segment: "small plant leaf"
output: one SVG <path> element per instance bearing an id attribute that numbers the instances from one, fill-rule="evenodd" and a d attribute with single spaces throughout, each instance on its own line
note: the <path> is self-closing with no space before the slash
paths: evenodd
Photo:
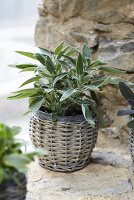
<path id="1" fill-rule="evenodd" d="M 73 66 L 76 66 L 76 62 L 75 59 L 72 58 L 72 57 L 65 55 L 63 55 L 65 58 L 73 64 Z"/>
<path id="2" fill-rule="evenodd" d="M 20 71 L 21 72 L 22 72 L 35 71 L 35 67 L 28 67 L 30 68 L 26 68 Z"/>
<path id="3" fill-rule="evenodd" d="M 55 122 L 56 122 L 58 118 L 57 113 L 53 112 L 52 111 L 51 118 L 52 116 L 52 121 Z"/>
<path id="4" fill-rule="evenodd" d="M 96 94 L 95 91 L 90 91 L 91 96 L 94 101 L 95 101 L 97 105 L 100 105 L 100 103 Z"/>
<path id="5" fill-rule="evenodd" d="M 102 87 L 106 85 L 110 82 L 111 78 L 111 76 L 109 76 L 97 87 Z"/>
<path id="6" fill-rule="evenodd" d="M 96 86 L 92 85 L 88 85 L 84 87 L 87 91 L 87 89 L 94 91 L 99 91 L 99 88 Z"/>
<path id="7" fill-rule="evenodd" d="M 51 52 L 48 50 L 44 48 L 39 47 L 39 48 L 41 52 L 41 54 L 45 55 L 46 56 L 51 56 L 52 52 Z"/>
<path id="8" fill-rule="evenodd" d="M 20 93 L 16 95 L 12 96 L 10 96 L 7 98 L 11 100 L 18 99 L 23 99 L 24 98 L 31 97 L 36 93 L 32 92 L 34 93 L 30 92 L 32 93 Z"/>
<path id="9" fill-rule="evenodd" d="M 77 92 L 79 92 L 75 89 L 68 89 L 68 90 L 64 92 L 60 99 L 60 101 L 62 101 L 66 100 L 66 99 L 71 97 L 71 96 Z"/>
<path id="10" fill-rule="evenodd" d="M 134 94 L 132 90 L 123 82 L 120 82 L 119 84 L 119 88 L 122 95 L 126 100 L 130 99 L 134 99 Z"/>
<path id="11" fill-rule="evenodd" d="M 70 56 L 78 51 L 76 49 L 72 49 L 70 50 L 64 55 L 69 56 Z"/>
<path id="12" fill-rule="evenodd" d="M 43 55 L 39 53 L 35 53 L 35 56 L 40 63 L 44 65 L 45 65 L 45 59 Z"/>
<path id="13" fill-rule="evenodd" d="M 7 99 L 12 100 L 21 98 L 22 94 L 20 92 L 19 94 L 7 97 Z"/>
<path id="14" fill-rule="evenodd" d="M 49 93 L 55 90 L 52 88 L 43 88 L 43 91 L 47 93 Z"/>
<path id="15" fill-rule="evenodd" d="M 104 79 L 93 82 L 91 85 L 98 87 L 102 87 L 109 83 L 111 80 L 111 76 L 109 76 L 105 78 Z"/>
<path id="16" fill-rule="evenodd" d="M 26 166 L 27 165 L 30 163 L 31 159 L 30 159 L 26 156 L 23 154 L 13 153 L 8 155 L 7 155 L 3 158 L 4 160 L 5 165 L 10 166 L 8 167 L 12 167 L 14 168 L 20 172 L 25 173 L 27 169 Z"/>
<path id="17" fill-rule="evenodd" d="M 130 129 L 134 130 L 134 120 L 131 121 L 127 124 Z"/>
<path id="18" fill-rule="evenodd" d="M 133 108 L 134 106 L 134 99 L 128 99 L 127 101 Z"/>
<path id="19" fill-rule="evenodd" d="M 100 110 L 99 106 L 97 105 L 96 105 L 93 107 L 96 114 L 99 119 L 100 124 L 101 128 L 104 128 L 105 126 L 103 116 L 101 111 Z"/>
<path id="20" fill-rule="evenodd" d="M 61 51 L 63 49 L 64 43 L 65 42 L 61 42 L 56 48 L 54 52 L 57 56 Z"/>
<path id="21" fill-rule="evenodd" d="M 134 110 L 133 110 L 127 109 L 129 110 L 119 110 L 117 114 L 117 116 L 131 115 L 134 114 Z"/>
<path id="22" fill-rule="evenodd" d="M 87 58 L 90 58 L 91 54 L 91 51 L 87 44 L 84 44 L 82 52 L 83 56 Z"/>
<path id="23" fill-rule="evenodd" d="M 37 77 L 33 77 L 24 82 L 20 87 L 22 87 L 30 83 L 37 81 L 42 77 L 39 76 L 35 76 Z"/>
<path id="24" fill-rule="evenodd" d="M 44 101 L 44 97 L 37 97 L 30 103 L 29 108 L 30 110 L 34 112 L 38 110 L 39 110 L 42 105 Z"/>
<path id="25" fill-rule="evenodd" d="M 95 127 L 95 123 L 92 117 L 92 114 L 89 110 L 88 106 L 86 104 L 82 104 L 82 111 L 84 116 L 87 122 L 88 120 L 89 124 L 92 124 L 90 125 L 94 128 Z"/>
<path id="26" fill-rule="evenodd" d="M 77 74 L 80 75 L 83 73 L 83 61 L 81 53 L 79 53 L 76 65 L 77 67 Z"/>
<path id="27" fill-rule="evenodd" d="M 95 61 L 89 65 L 89 69 L 91 69 L 95 67 L 106 65 L 108 64 L 106 63 L 98 60 L 96 61 Z"/>
<path id="28" fill-rule="evenodd" d="M 15 52 L 22 55 L 36 60 L 35 54 L 30 52 L 16 51 Z"/>
<path id="29" fill-rule="evenodd" d="M 51 75 L 54 71 L 54 66 L 51 60 L 47 59 L 50 57 L 47 57 L 46 61 L 46 65 L 47 69 Z"/>
<path id="30" fill-rule="evenodd" d="M 23 70 L 27 68 L 34 68 L 39 67 L 35 64 L 30 64 L 26 63 L 28 64 L 12 64 L 8 66 L 11 67 L 21 69 Z"/>
<path id="31" fill-rule="evenodd" d="M 114 74 L 125 74 L 127 72 L 125 70 L 121 70 L 116 68 L 106 67 L 100 67 L 99 69 L 105 72 L 108 72 Z"/>
<path id="32" fill-rule="evenodd" d="M 66 62 L 61 60 L 57 60 L 58 63 L 65 67 L 65 68 L 67 71 L 70 66 L 70 64 Z"/>
<path id="33" fill-rule="evenodd" d="M 60 80 L 61 80 L 66 76 L 69 74 L 66 72 L 64 73 L 62 73 L 56 76 L 53 81 L 53 87 L 54 87 L 56 83 Z"/>
<path id="34" fill-rule="evenodd" d="M 67 50 L 68 50 L 70 46 L 65 47 L 59 54 L 58 53 L 57 59 L 59 59 L 63 56 L 61 55 L 64 55 Z"/>
<path id="35" fill-rule="evenodd" d="M 27 93 L 33 93 L 31 94 L 39 92 L 41 90 L 38 88 L 27 88 L 29 89 L 24 89 L 13 92 L 14 93 L 18 93 L 22 94 Z"/>

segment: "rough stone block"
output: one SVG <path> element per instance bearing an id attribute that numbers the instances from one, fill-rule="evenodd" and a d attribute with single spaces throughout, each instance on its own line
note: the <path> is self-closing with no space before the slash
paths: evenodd
<path id="1" fill-rule="evenodd" d="M 102 23 L 114 23 L 121 22 L 123 19 L 122 15 L 119 14 L 118 11 L 119 8 L 124 7 L 128 5 L 128 1 L 116 0 L 85 0 L 84 2 L 83 9 L 81 11 L 81 16 L 90 20 L 93 20 Z M 131 0 L 130 4 L 132 2 Z"/>
<path id="2" fill-rule="evenodd" d="M 43 0 L 43 6 L 45 10 L 45 12 L 49 13 L 56 17 L 59 17 L 60 16 L 59 11 L 59 0 Z"/>
<path id="3" fill-rule="evenodd" d="M 70 35 L 78 42 L 80 42 L 87 43 L 91 48 L 96 46 L 96 44 L 97 46 L 99 41 L 98 38 L 98 34 L 97 34 L 93 32 L 92 32 L 88 34 L 82 33 L 83 32 L 79 32 L 73 31 L 75 32 L 70 32 Z"/>
<path id="4" fill-rule="evenodd" d="M 94 27 L 94 29 L 100 32 L 111 32 L 111 26 L 110 25 L 106 25 L 101 23 L 96 23 Z"/>
<path id="5" fill-rule="evenodd" d="M 83 3 L 81 0 L 72 0 L 74 1 L 66 0 L 60 0 L 60 16 L 63 22 L 64 21 L 65 21 L 72 17 L 77 16 L 79 14 L 81 7 Z"/>

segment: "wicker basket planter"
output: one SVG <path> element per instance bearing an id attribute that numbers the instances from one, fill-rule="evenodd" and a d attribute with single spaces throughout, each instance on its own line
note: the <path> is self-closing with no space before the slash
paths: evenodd
<path id="1" fill-rule="evenodd" d="M 52 122 L 50 114 L 40 111 L 35 112 L 37 113 L 31 114 L 30 119 L 30 135 L 32 142 L 35 147 L 39 147 L 48 151 L 47 155 L 39 156 L 39 163 L 42 167 L 50 169 L 54 171 L 69 172 L 81 169 L 89 163 L 91 154 L 95 145 L 97 140 L 99 124 L 98 119 L 95 115 L 96 126 L 93 129 L 90 124 L 84 120 L 83 115 L 63 117 L 59 118 L 58 122 Z"/>
<path id="2" fill-rule="evenodd" d="M 133 163 L 134 165 L 134 130 L 131 130 L 129 134 L 129 148 L 131 156 Z"/>
<path id="3" fill-rule="evenodd" d="M 26 196 L 26 177 L 22 174 L 18 174 L 16 178 L 18 179 L 19 184 L 12 179 L 2 182 L 2 184 L 0 184 L 0 200 L 25 200 Z"/>
<path id="4" fill-rule="evenodd" d="M 134 130 L 131 129 L 129 135 L 129 148 L 131 156 L 133 163 L 134 165 Z M 134 120 L 134 118 L 129 118 L 132 120 Z"/>

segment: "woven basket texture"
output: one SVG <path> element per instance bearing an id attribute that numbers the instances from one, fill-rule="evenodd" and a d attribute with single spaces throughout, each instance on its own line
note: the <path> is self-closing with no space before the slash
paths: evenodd
<path id="1" fill-rule="evenodd" d="M 129 136 L 129 148 L 132 160 L 133 160 L 133 164 L 134 162 L 134 131 L 130 131 Z"/>
<path id="2" fill-rule="evenodd" d="M 42 167 L 50 169 L 54 171 L 69 172 L 78 170 L 82 168 L 88 164 L 90 160 L 90 157 L 97 140 L 99 125 L 98 119 L 95 115 L 95 121 L 96 123 L 95 128 L 92 128 L 90 124 L 84 120 L 83 114 L 81 115 L 70 117 L 60 117 L 57 122 L 52 122 L 50 115 L 42 111 L 38 111 L 30 116 L 30 128 L 29 130 L 31 139 L 34 146 L 40 148 L 47 150 L 47 154 L 39 156 L 39 163 Z"/>
<path id="3" fill-rule="evenodd" d="M 26 182 L 27 184 L 26 178 L 25 176 L 21 174 L 21 176 L 20 174 L 18 178 L 17 176 L 19 183 L 18 185 L 13 179 L 12 179 L 5 181 L 0 186 L 0 200 L 25 200 L 26 196 Z"/>

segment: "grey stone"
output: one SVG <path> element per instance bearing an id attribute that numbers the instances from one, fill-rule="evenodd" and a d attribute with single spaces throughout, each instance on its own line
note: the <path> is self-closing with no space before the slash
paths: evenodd
<path id="1" fill-rule="evenodd" d="M 79 32 L 77 32 L 73 31 L 75 32 L 70 32 L 70 35 L 78 42 L 84 42 L 88 43 L 90 47 L 96 47 L 94 46 L 98 45 L 98 34 L 92 33 L 87 34 Z"/>
<path id="2" fill-rule="evenodd" d="M 120 50 L 121 52 L 126 53 L 130 52 L 134 52 L 134 41 L 130 41 L 132 42 L 125 43 L 121 45 Z"/>
<path id="3" fill-rule="evenodd" d="M 59 11 L 59 0 L 53 0 L 55 1 L 51 0 L 43 0 L 43 7 L 46 13 L 49 13 L 56 17 L 59 17 L 60 16 Z"/>
<path id="4" fill-rule="evenodd" d="M 134 50 L 134 41 L 130 40 L 113 40 L 105 38 L 104 37 L 101 41 L 100 39 L 99 48 L 99 58 L 104 61 L 108 62 L 109 61 L 115 60 L 116 58 L 116 60 L 121 57 L 122 57 L 123 54 L 128 53 L 132 53 Z"/>
<path id="5" fill-rule="evenodd" d="M 94 27 L 94 29 L 100 32 L 111 32 L 111 30 L 112 30 L 110 25 L 100 24 L 102 23 L 96 23 Z"/>
<path id="6" fill-rule="evenodd" d="M 120 69 L 128 70 L 128 71 L 134 68 L 134 52 L 128 53 L 124 53 L 120 52 L 119 56 L 110 61 L 109 65 L 114 67 L 118 67 Z M 127 78 L 126 76 L 127 79 L 133 81 L 133 77 L 134 79 L 133 75 L 130 74 L 130 76 L 129 74 Z"/>
<path id="7" fill-rule="evenodd" d="M 126 1 L 118 0 L 99 0 L 101 1 L 95 0 L 85 0 L 84 2 L 83 9 L 81 11 L 81 16 L 90 20 L 93 20 L 98 22 L 107 24 L 108 23 L 115 23 L 123 21 L 124 18 L 118 13 L 118 9 L 124 6 L 127 6 L 128 4 L 128 2 Z"/>
<path id="8" fill-rule="evenodd" d="M 119 155 L 111 151 L 104 151 L 100 152 L 94 152 L 92 156 L 92 162 L 95 163 L 105 165 L 110 165 L 116 167 L 118 167 L 131 168 L 132 164 L 132 160 L 131 162 L 130 158 L 126 158 L 121 155 Z"/>
<path id="9" fill-rule="evenodd" d="M 129 171 L 128 165 L 123 168 L 123 167 L 116 165 L 116 167 L 112 165 L 115 160 L 111 162 L 110 161 L 101 163 L 101 158 L 98 164 L 94 163 L 89 164 L 87 167 L 79 171 L 72 173 L 56 173 L 52 171 L 46 170 L 40 167 L 37 162 L 33 163 L 29 166 L 28 185 L 28 198 L 32 200 L 44 200 L 44 198 L 49 200 L 64 199 L 71 200 L 73 197 L 73 200 L 87 200 L 91 199 L 96 200 L 106 199 L 115 200 L 128 200 L 124 199 L 126 192 L 130 199 L 133 195 L 133 175 Z M 108 153 L 105 160 L 112 156 L 112 153 Z M 119 156 L 115 156 L 118 161 Z M 100 159 L 102 155 L 98 155 Z M 95 162 L 95 157 L 94 160 Z M 113 197 L 115 198 L 110 198 Z"/>
<path id="10" fill-rule="evenodd" d="M 39 16 L 41 16 L 45 17 L 48 13 L 49 12 L 45 9 L 44 8 L 42 5 L 43 4 L 39 4 L 38 8 Z"/>
<path id="11" fill-rule="evenodd" d="M 99 56 L 98 56 L 100 60 L 102 60 L 106 62 L 108 62 L 118 57 L 118 47 L 113 44 L 109 45 L 107 47 L 103 48 L 102 49 L 99 45 Z"/>
<path id="12" fill-rule="evenodd" d="M 102 130 L 101 128 L 102 133 L 103 131 L 105 135 L 106 134 L 108 136 L 109 136 L 113 138 L 119 138 L 120 136 L 119 129 L 116 127 L 109 127 Z"/>
<path id="13" fill-rule="evenodd" d="M 132 0 L 129 2 L 131 3 L 127 5 L 120 8 L 119 9 L 119 13 L 124 19 L 124 21 L 134 24 L 134 1 Z"/>
<path id="14" fill-rule="evenodd" d="M 72 17 L 77 16 L 79 13 L 81 9 L 81 7 L 83 3 L 81 0 L 72 0 L 74 1 L 66 0 L 60 0 L 60 16 L 63 22 L 64 21 L 65 21 Z"/>
<path id="15" fill-rule="evenodd" d="M 133 39 L 134 39 L 134 31 L 133 31 L 127 34 L 127 36 L 128 38 Z"/>

